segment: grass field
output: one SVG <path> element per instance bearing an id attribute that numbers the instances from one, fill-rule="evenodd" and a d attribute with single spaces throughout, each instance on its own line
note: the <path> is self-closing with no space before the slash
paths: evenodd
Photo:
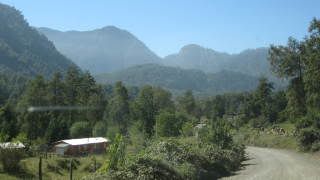
<path id="1" fill-rule="evenodd" d="M 68 167 L 70 162 L 70 158 L 66 158 L 60 157 L 55 156 L 55 157 L 46 158 L 48 159 L 43 158 L 42 164 L 43 180 L 69 180 L 69 176 L 70 176 Z M 25 179 L 38 179 L 38 173 L 39 157 L 33 157 L 31 158 L 27 158 L 22 160 L 20 164 L 22 169 L 20 173 L 13 175 L 3 172 L 0 164 L 0 179 L 6 180 Z M 73 171 L 73 179 L 77 180 L 83 177 L 88 175 L 94 171 L 94 159 L 96 159 L 96 167 L 98 168 L 104 161 L 104 155 L 93 155 L 91 156 L 74 158 L 74 163 L 76 167 Z"/>
<path id="2" fill-rule="evenodd" d="M 287 149 L 291 149 L 298 150 L 298 145 L 295 137 L 291 135 L 294 130 L 294 125 L 290 123 L 281 123 L 283 124 L 278 124 L 279 127 L 284 129 L 287 134 L 288 135 L 281 135 L 273 133 L 270 132 L 272 132 L 271 127 L 268 127 L 264 129 L 264 131 L 249 127 L 242 127 L 237 131 L 233 133 L 235 133 L 234 140 L 238 142 L 243 143 L 246 145 L 275 148 Z"/>

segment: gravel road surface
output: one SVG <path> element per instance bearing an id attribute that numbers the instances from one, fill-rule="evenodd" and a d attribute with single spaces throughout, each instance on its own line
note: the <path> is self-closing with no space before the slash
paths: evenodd
<path id="1" fill-rule="evenodd" d="M 317 156 L 312 156 L 309 154 L 298 153 L 293 151 L 273 149 L 269 148 L 247 147 L 246 151 L 250 159 L 243 163 L 243 167 L 241 171 L 236 172 L 234 176 L 223 178 L 223 180 L 320 180 L 320 160 Z"/>

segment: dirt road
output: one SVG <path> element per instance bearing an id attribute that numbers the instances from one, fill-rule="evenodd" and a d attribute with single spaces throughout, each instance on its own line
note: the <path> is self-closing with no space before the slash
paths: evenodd
<path id="1" fill-rule="evenodd" d="M 251 147 L 247 147 L 247 152 L 249 156 L 249 160 L 244 162 L 244 168 L 238 172 L 233 176 L 227 177 L 222 180 L 320 180 L 320 159 L 307 154 L 298 153 L 290 151 L 266 148 Z"/>

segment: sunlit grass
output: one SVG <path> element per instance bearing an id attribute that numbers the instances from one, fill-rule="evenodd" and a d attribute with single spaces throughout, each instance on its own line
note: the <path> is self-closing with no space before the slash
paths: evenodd
<path id="1" fill-rule="evenodd" d="M 23 172 L 21 175 L 12 175 L 1 171 L 2 167 L 0 165 L 0 179 L 8 180 L 21 179 L 38 179 L 38 170 L 39 158 L 37 157 L 30 157 L 32 158 L 27 158 L 22 160 L 20 164 L 22 168 Z M 59 159 L 63 159 L 65 158 L 57 157 L 52 157 L 47 159 L 43 158 L 42 165 L 43 179 L 62 180 L 66 179 L 67 180 L 69 179 L 69 170 L 67 169 L 61 169 L 56 171 L 48 169 L 48 165 L 51 165 L 56 166 L 58 158 Z M 89 175 L 91 173 L 88 169 L 89 166 L 93 166 L 94 163 L 93 158 L 95 158 L 97 163 L 103 163 L 105 158 L 104 157 L 106 156 L 102 155 L 93 155 L 95 156 L 91 156 L 76 158 L 75 159 L 79 160 L 80 164 L 77 168 L 73 170 L 73 178 L 76 179 L 80 179 L 85 176 Z"/>

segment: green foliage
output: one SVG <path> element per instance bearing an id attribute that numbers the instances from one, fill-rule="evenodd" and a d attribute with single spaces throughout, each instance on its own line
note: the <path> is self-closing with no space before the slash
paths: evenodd
<path id="1" fill-rule="evenodd" d="M 200 141 L 204 143 L 209 143 L 214 144 L 223 149 L 227 149 L 232 147 L 233 143 L 233 141 L 231 133 L 231 128 L 229 124 L 222 120 L 213 121 L 211 127 L 204 127 L 200 129 L 199 136 Z"/>
<path id="2" fill-rule="evenodd" d="M 317 144 L 319 137 L 319 131 L 320 127 L 319 125 L 320 95 L 319 91 L 320 87 L 320 77 L 319 73 L 320 63 L 320 47 L 320 31 L 319 20 L 313 19 L 308 29 L 309 33 L 303 41 L 299 42 L 293 38 L 289 38 L 287 46 L 271 46 L 270 55 L 270 61 L 275 72 L 281 77 L 291 78 L 290 85 L 287 92 L 287 96 L 288 102 L 286 112 L 293 122 L 298 121 L 296 125 L 298 133 L 299 131 L 298 140 L 302 149 L 310 149 L 313 143 Z"/>
<path id="3" fill-rule="evenodd" d="M 192 91 L 189 90 L 185 92 L 183 96 L 178 97 L 178 100 L 179 106 L 181 109 L 183 111 L 189 114 L 193 115 L 195 113 L 196 105 L 194 97 Z"/>
<path id="4" fill-rule="evenodd" d="M 98 121 L 93 128 L 92 133 L 93 136 L 96 137 L 105 137 L 107 132 L 107 128 L 106 123 L 102 121 Z"/>
<path id="5" fill-rule="evenodd" d="M 314 142 L 313 143 L 311 147 L 311 151 L 316 152 L 316 151 L 320 151 L 320 141 L 318 140 Z"/>
<path id="6" fill-rule="evenodd" d="M 16 129 L 18 129 L 27 134 L 27 136 L 30 140 L 34 140 L 40 137 L 45 137 L 47 142 L 53 142 L 59 140 L 69 138 L 69 131 L 72 125 L 76 122 L 80 122 L 84 121 L 88 122 L 87 128 L 92 129 L 96 122 L 101 121 L 103 118 L 106 102 L 105 97 L 105 92 L 103 92 L 102 87 L 96 84 L 92 76 L 88 73 L 82 73 L 78 68 L 70 68 L 64 77 L 58 73 L 54 74 L 53 78 L 49 80 L 45 79 L 41 76 L 38 76 L 34 79 L 28 82 L 25 90 L 22 94 L 17 103 L 17 111 L 10 122 L 15 123 Z M 9 134 L 11 139 L 16 134 Z M 78 108 L 81 110 L 70 110 L 73 108 Z M 15 128 L 11 128 L 12 133 L 15 129 Z M 91 132 L 86 134 L 91 136 Z"/>
<path id="7" fill-rule="evenodd" d="M 140 86 L 151 85 L 157 87 L 161 87 L 167 89 L 169 89 L 173 92 L 180 95 L 184 93 L 186 89 L 187 90 L 191 90 L 196 93 L 206 96 L 209 95 L 214 95 L 222 93 L 248 91 L 254 89 L 258 83 L 258 78 L 255 76 L 251 76 L 246 73 L 239 73 L 239 71 L 234 72 L 231 68 L 230 71 L 219 71 L 215 73 L 207 74 L 199 70 L 183 69 L 175 67 L 164 66 L 155 64 L 145 64 L 131 67 L 117 72 L 105 74 L 100 74 L 96 76 L 97 81 L 104 84 L 109 83 L 114 83 L 118 81 L 121 81 L 128 85 L 142 87 Z"/>
<path id="8" fill-rule="evenodd" d="M 116 170 L 124 165 L 125 161 L 125 151 L 126 145 L 124 141 L 123 136 L 119 134 L 117 134 L 113 142 L 110 146 L 108 151 L 109 157 L 108 161 L 101 167 L 100 172 L 107 172 L 111 170 Z"/>
<path id="9" fill-rule="evenodd" d="M 194 128 L 193 123 L 189 122 L 185 122 L 182 126 L 181 128 L 181 132 L 180 132 L 183 136 L 188 137 L 193 135 L 193 130 Z"/>
<path id="10" fill-rule="evenodd" d="M 16 116 L 13 112 L 11 107 L 8 105 L 6 105 L 0 108 L 0 134 L 4 134 L 8 136 L 10 138 L 15 137 L 17 134 L 18 130 Z"/>
<path id="11" fill-rule="evenodd" d="M 70 134 L 72 138 L 81 138 L 90 137 L 92 131 L 88 122 L 80 121 L 81 122 L 76 122 L 71 126 L 70 130 Z"/>
<path id="12" fill-rule="evenodd" d="M 143 129 L 142 125 L 140 121 L 136 121 L 131 125 L 129 129 L 130 145 L 133 146 L 133 151 L 136 153 L 144 148 L 145 148 L 146 144 L 146 140 L 147 142 L 148 140 L 145 136 L 145 135 L 142 130 Z"/>
<path id="13" fill-rule="evenodd" d="M 112 122 L 117 124 L 119 129 L 120 129 L 120 131 L 124 136 L 127 132 L 127 128 L 129 121 L 130 116 L 129 115 L 130 111 L 129 108 L 129 104 L 128 100 L 129 100 L 127 89 L 123 86 L 121 82 L 117 82 L 115 86 L 115 93 L 113 97 L 110 101 L 108 106 L 109 108 L 109 119 L 113 121 Z"/>
<path id="14" fill-rule="evenodd" d="M 10 74 L 36 76 L 38 73 L 48 77 L 52 76 L 54 72 L 58 71 L 65 72 L 69 66 L 76 66 L 72 62 L 57 51 L 52 42 L 51 42 L 44 36 L 39 33 L 27 23 L 21 12 L 9 6 L 0 3 L 0 21 L 1 25 L 0 32 L 0 57 L 1 61 L 0 68 L 0 73 Z"/>
<path id="15" fill-rule="evenodd" d="M 127 159 L 126 163 L 116 169 L 109 169 L 111 160 L 108 161 L 100 170 L 101 173 L 94 176 L 87 177 L 84 179 L 163 179 L 216 179 L 222 176 L 228 175 L 232 171 L 236 170 L 239 166 L 244 157 L 244 146 L 232 145 L 231 150 L 221 149 L 214 145 L 205 143 L 199 145 L 194 138 L 189 140 L 185 139 L 160 139 L 152 142 L 143 150 L 139 153 L 134 155 Z"/>
<path id="16" fill-rule="evenodd" d="M 144 133 L 149 137 L 150 137 L 154 134 L 155 117 L 158 112 L 158 110 L 154 102 L 154 95 L 153 90 L 151 86 L 146 86 L 142 88 L 136 100 L 136 104 L 135 109 L 137 115 L 138 121 L 139 119 L 142 123 Z"/>
<path id="17" fill-rule="evenodd" d="M 12 139 L 12 142 L 20 142 L 25 145 L 28 144 L 27 134 L 26 134 L 22 132 L 20 133 L 19 133 L 16 137 Z"/>
<path id="18" fill-rule="evenodd" d="M 162 111 L 156 118 L 156 124 L 155 126 L 156 130 L 156 134 L 157 136 L 166 137 L 177 136 L 180 134 L 180 130 L 183 122 L 179 119 L 177 118 L 175 113 L 165 112 L 167 111 Z"/>
<path id="19" fill-rule="evenodd" d="M 296 78 L 294 79 L 292 79 L 290 84 L 289 85 L 286 95 L 288 102 L 286 108 L 286 115 L 290 117 L 290 118 L 293 122 L 297 120 L 300 117 L 306 114 L 306 105 L 304 85 L 300 78 Z"/>
<path id="20" fill-rule="evenodd" d="M 306 103 L 307 101 L 308 109 L 313 110 L 320 111 L 320 94 L 319 90 L 320 86 L 320 76 L 319 72 L 320 64 L 320 28 L 319 23 L 320 25 L 320 20 L 316 19 L 313 19 L 309 27 L 308 32 L 309 30 L 309 35 L 306 39 L 304 43 L 304 52 L 303 57 L 305 61 L 305 71 L 303 81 L 304 79 L 305 88 L 307 96 Z"/>
<path id="21" fill-rule="evenodd" d="M 24 156 L 22 151 L 21 149 L 9 148 L 0 148 L 0 161 L 2 164 L 4 172 L 5 171 L 11 173 L 17 173 L 19 172 L 21 167 L 20 167 L 19 163 L 23 157 Z"/>
<path id="22" fill-rule="evenodd" d="M 170 92 L 159 87 L 155 88 L 153 88 L 153 92 L 155 105 L 157 109 L 162 110 L 168 111 L 172 112 L 175 111 L 175 106 L 173 101 L 172 100 L 172 96 Z"/>
<path id="23" fill-rule="evenodd" d="M 73 169 L 77 169 L 80 164 L 80 161 L 76 159 L 72 158 L 67 158 L 69 159 L 64 158 L 60 158 L 55 160 L 58 168 L 66 170 L 69 170 L 70 168 L 70 161 L 72 166 Z"/>
<path id="24" fill-rule="evenodd" d="M 312 146 L 312 144 L 317 142 L 320 138 L 320 133 L 318 129 L 311 127 L 307 127 L 309 128 L 304 128 L 300 130 L 298 137 L 298 139 L 300 146 L 303 150 L 309 150 Z"/>
<path id="25" fill-rule="evenodd" d="M 54 119 L 52 118 L 49 123 L 45 134 L 45 137 L 48 143 L 49 141 L 50 143 L 58 141 L 64 138 L 69 136 L 69 132 L 67 124 L 65 120 L 65 119 L 62 118 L 62 116 L 60 116 L 56 119 Z"/>

